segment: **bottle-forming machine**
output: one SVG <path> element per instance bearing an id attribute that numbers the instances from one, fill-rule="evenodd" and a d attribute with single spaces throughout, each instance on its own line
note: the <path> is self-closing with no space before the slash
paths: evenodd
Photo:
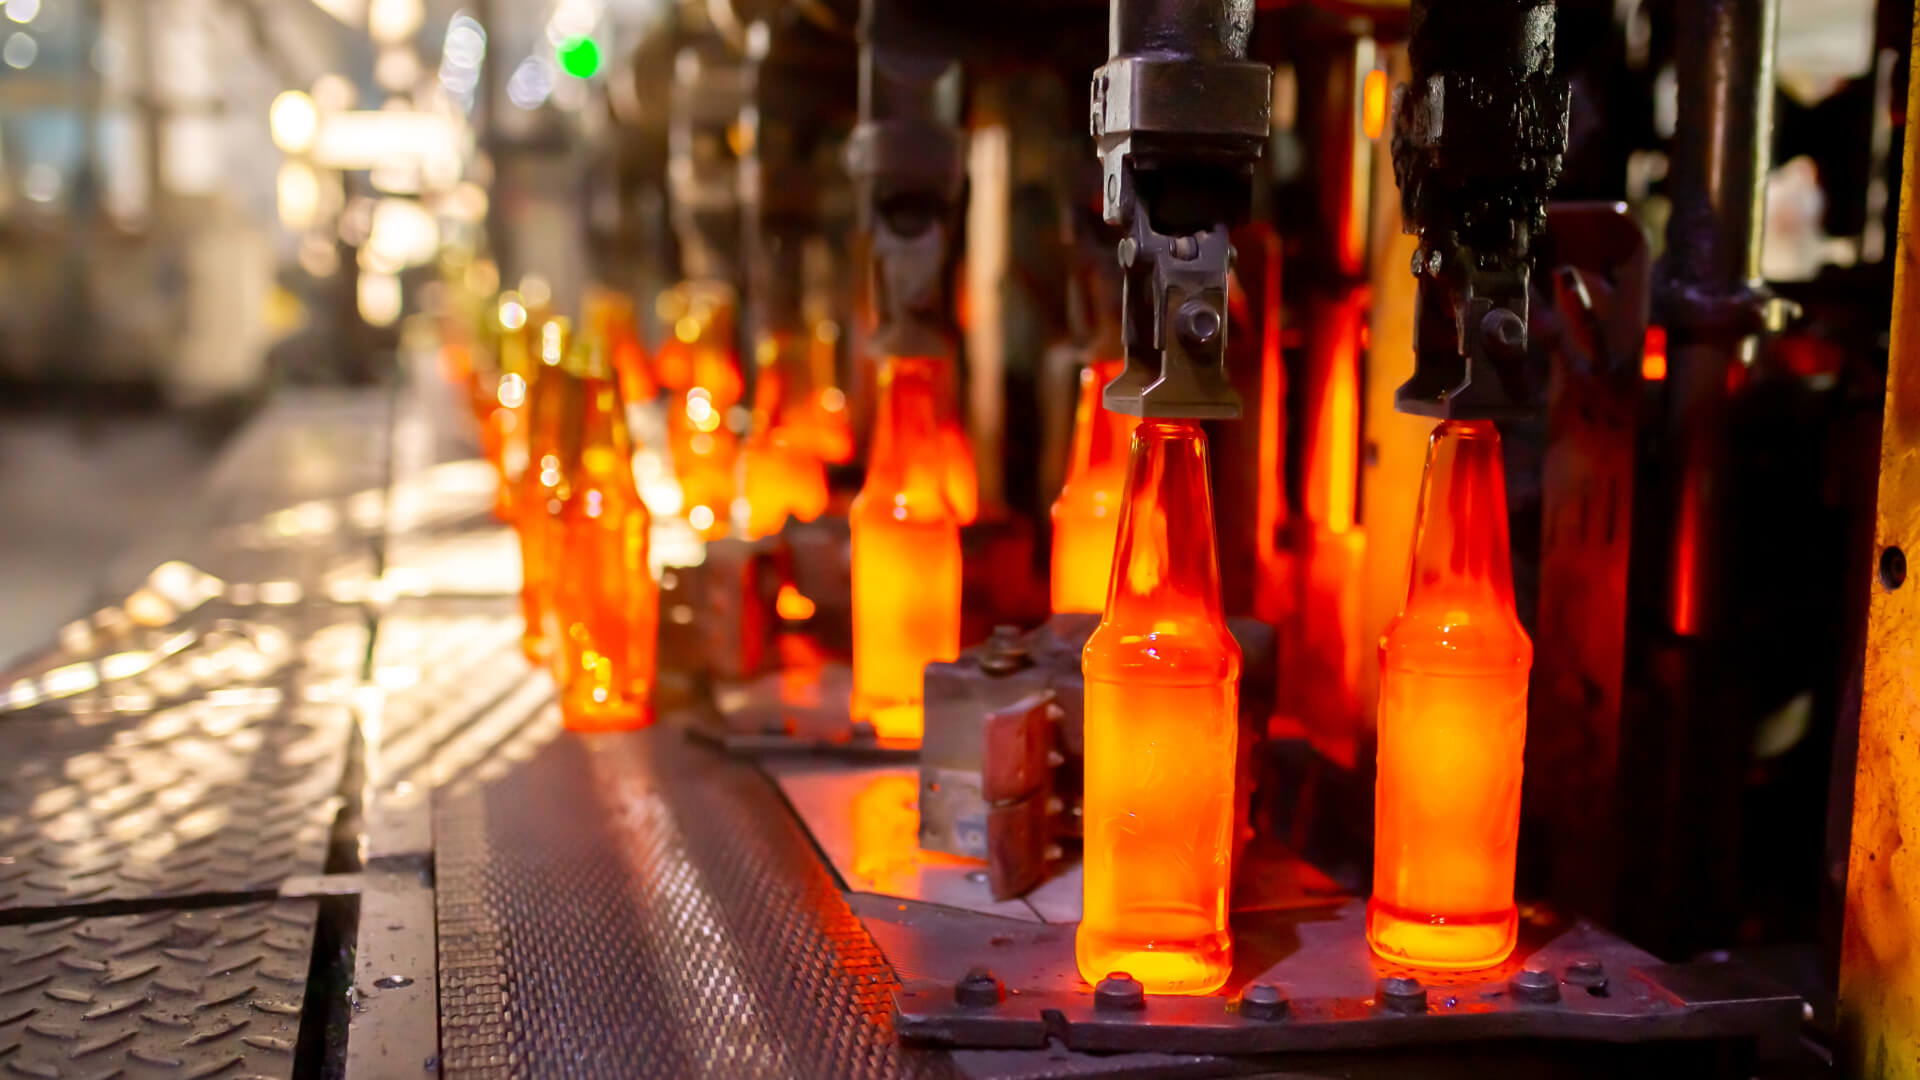
<path id="1" fill-rule="evenodd" d="M 486 515 L 500 483 L 432 362 L 385 390 L 283 395 L 230 447 L 201 498 L 102 573 L 102 606 L 0 680 L 0 1072 L 29 1076 L 1296 1077 L 1920 1075 L 1920 880 L 1902 846 L 1920 791 L 1910 676 L 1920 659 L 1903 547 L 1918 542 L 1920 354 L 1903 175 L 1913 12 L 1892 2 L 1861 11 L 1869 65 L 1814 104 L 1779 88 L 1780 0 L 1319 0 L 979 0 L 713 0 L 675 5 L 622 49 L 591 169 L 591 278 L 630 298 L 660 398 L 628 402 L 655 527 L 659 665 L 650 726 L 614 733 L 564 731 L 552 681 L 525 658 L 515 535 Z M 1240 656 L 1226 677 L 1231 784 L 1221 783 L 1232 969 L 1218 990 L 1178 995 L 1076 962 L 1076 932 L 1098 854 L 1088 806 L 1116 769 L 1089 764 L 1092 611 L 1049 590 L 1061 487 L 1104 451 L 1074 430 L 1104 409 L 1120 428 L 1204 433 L 1218 579 L 1214 614 Z M 1512 579 L 1503 601 L 1524 632 L 1524 767 L 1482 772 L 1382 741 L 1394 673 L 1382 636 L 1408 597 L 1429 430 L 1496 437 L 1492 532 Z M 881 359 L 924 358 L 929 400 L 912 445 L 959 534 L 958 653 L 907 666 L 911 721 L 862 680 L 858 493 L 901 409 Z M 1487 965 L 1396 959 L 1376 935 L 1382 807 L 1421 804 L 1435 821 L 1509 784 L 1510 953 Z M 1769 281 L 1769 175 L 1800 157 L 1818 169 L 1826 256 L 1806 274 Z M 479 291 L 494 335 L 538 325 L 545 297 Z M 931 547 L 888 579 L 908 607 L 942 604 Z M 496 220 L 484 244 L 506 282 L 525 272 L 511 227 Z M 498 205 L 533 152 L 494 141 Z M 767 474 L 805 433 L 810 472 Z M 1141 876 L 1202 872 L 1175 862 L 1131 867 Z"/>

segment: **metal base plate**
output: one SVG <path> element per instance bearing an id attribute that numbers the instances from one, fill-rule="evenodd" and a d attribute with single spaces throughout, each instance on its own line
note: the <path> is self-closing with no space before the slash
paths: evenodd
<path id="1" fill-rule="evenodd" d="M 1393 966 L 1372 955 L 1364 936 L 1364 903 L 1356 900 L 1325 909 L 1244 913 L 1235 917 L 1236 969 L 1224 994 L 1190 997 L 1150 997 L 1137 1012 L 1100 1008 L 1074 964 L 1072 927 L 1025 931 L 917 908 L 863 908 L 868 924 L 897 968 L 912 973 L 896 996 L 896 1025 L 905 1039 L 951 1046 L 1042 1047 L 1055 1038 L 1070 1049 L 1101 1052 L 1151 1050 L 1230 1054 L 1367 1049 L 1401 1045 L 1533 1038 L 1613 1042 L 1794 1037 L 1803 1008 L 1797 996 L 1734 964 L 1667 965 L 1590 924 L 1563 924 L 1541 914 L 1523 924 L 1522 944 L 1504 965 L 1483 971 L 1437 974 Z M 967 1006 L 956 1003 L 955 980 L 984 963 L 1005 983 L 1006 995 L 999 1005 Z M 1558 975 L 1557 1002 L 1536 1004 L 1518 999 L 1509 981 L 1525 967 Z M 1255 984 L 1277 988 L 1286 1004 L 1273 1019 L 1255 1019 L 1241 1009 L 1241 992 Z M 1415 977 L 1422 985 L 1404 1009 L 1378 992 L 1382 978 Z"/>
<path id="2" fill-rule="evenodd" d="M 847 708 L 852 686 L 850 667 L 831 660 L 814 669 L 774 671 L 745 681 L 717 680 L 713 688 L 714 711 L 697 717 L 688 731 L 731 752 L 755 756 L 788 753 L 825 753 L 865 759 L 917 761 L 919 741 L 876 737 L 870 725 L 854 723 Z"/>

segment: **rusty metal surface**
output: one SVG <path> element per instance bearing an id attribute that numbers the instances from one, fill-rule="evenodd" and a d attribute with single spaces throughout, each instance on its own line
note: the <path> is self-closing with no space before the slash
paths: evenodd
<path id="1" fill-rule="evenodd" d="M 1875 536 L 1878 575 L 1863 587 L 1871 589 L 1862 693 L 1840 977 L 1841 1059 L 1852 1075 L 1883 1080 L 1920 1077 L 1920 868 L 1905 840 L 1920 833 L 1920 735 L 1915 732 L 1916 701 L 1920 701 L 1920 584 L 1908 579 L 1907 562 L 1920 552 L 1920 265 L 1920 239 L 1914 185 L 1920 178 L 1920 138 L 1906 140 L 1888 372 Z M 1920 108 L 1920 79 L 1909 85 L 1908 116 Z M 1915 32 L 1915 55 L 1920 57 L 1920 29 Z"/>
<path id="2" fill-rule="evenodd" d="M 75 918 L 0 927 L 0 1072 L 29 1080 L 54 1080 L 61 1077 L 194 1078 L 221 1076 L 292 1077 L 317 908 L 312 901 L 281 901 L 183 912 L 174 910 L 100 918 Z"/>

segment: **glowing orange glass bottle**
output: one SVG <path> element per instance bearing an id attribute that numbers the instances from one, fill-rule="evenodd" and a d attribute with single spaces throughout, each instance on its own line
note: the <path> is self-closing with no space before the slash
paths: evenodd
<path id="1" fill-rule="evenodd" d="M 576 730 L 610 730 L 640 727 L 652 721 L 650 703 L 655 671 L 658 592 L 648 561 L 650 517 L 639 496 L 632 467 L 633 452 L 616 375 L 600 346 L 590 345 L 577 351 L 570 361 L 581 409 L 569 426 L 566 494 L 558 516 L 561 538 L 554 601 L 559 631 L 556 670 L 564 726 Z"/>
<path id="2" fill-rule="evenodd" d="M 1051 604 L 1053 612 L 1102 612 L 1107 594 L 1120 518 L 1130 439 L 1137 419 L 1105 409 L 1101 402 L 1102 388 L 1120 374 L 1124 360 L 1096 361 L 1083 369 L 1068 476 L 1052 507 Z"/>
<path id="3" fill-rule="evenodd" d="M 824 465 L 818 454 L 813 422 L 808 346 L 796 333 L 775 333 L 762 337 L 756 348 L 756 376 L 751 430 L 740 451 L 742 488 L 748 511 L 746 537 L 760 538 L 778 531 L 789 516 L 801 521 L 813 521 L 825 510 L 829 498 Z"/>
<path id="4" fill-rule="evenodd" d="M 527 410 L 531 370 L 525 330 L 526 310 L 517 293 L 502 293 L 495 311 L 489 316 L 484 337 L 492 342 L 491 363 L 476 364 L 472 402 L 478 423 L 483 451 L 496 470 L 498 480 L 493 513 L 500 521 L 514 521 L 516 489 L 525 470 L 528 455 Z"/>
<path id="5" fill-rule="evenodd" d="M 564 436 L 575 409 L 569 403 L 577 382 L 561 365 L 569 346 L 570 326 L 565 318 L 551 318 L 539 326 L 538 353 L 528 407 L 528 459 L 514 499 L 522 554 L 523 650 L 531 663 L 542 665 L 551 659 L 554 642 L 548 627 L 559 548 L 558 513 L 564 501 L 566 480 Z"/>
<path id="6" fill-rule="evenodd" d="M 1474 969 L 1498 964 L 1512 952 L 1517 928 L 1514 884 L 1531 643 L 1516 615 L 1512 589 L 1503 462 L 1499 434 L 1489 421 L 1446 421 L 1430 437 L 1405 606 L 1381 636 L 1374 881 L 1367 916 L 1368 939 L 1377 953 L 1395 962 L 1435 969 Z"/>
<path id="7" fill-rule="evenodd" d="M 937 403 L 940 362 L 929 358 L 894 358 L 882 364 L 880 401 L 865 485 L 848 513 L 852 535 L 853 717 L 870 723 L 880 737 L 918 739 L 923 732 L 923 669 L 928 662 L 954 660 L 959 653 L 962 570 L 958 523 L 948 499 Z"/>
<path id="8" fill-rule="evenodd" d="M 1220 989 L 1231 970 L 1232 944 L 1227 922 L 1231 868 L 1240 649 L 1226 627 L 1222 610 L 1205 436 L 1192 421 L 1147 419 L 1135 428 L 1105 614 L 1082 653 L 1085 683 L 1084 874 L 1083 917 L 1076 936 L 1076 964 L 1090 984 L 1119 971 L 1137 978 L 1151 994 L 1204 994 Z"/>

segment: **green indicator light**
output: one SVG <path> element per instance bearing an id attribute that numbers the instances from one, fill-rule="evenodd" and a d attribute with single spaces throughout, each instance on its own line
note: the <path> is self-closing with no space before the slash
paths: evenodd
<path id="1" fill-rule="evenodd" d="M 589 79 L 598 72 L 601 62 L 600 50 L 597 44 L 591 37 L 580 36 L 566 39 L 557 49 L 557 57 L 562 68 L 567 74 L 580 79 Z"/>

